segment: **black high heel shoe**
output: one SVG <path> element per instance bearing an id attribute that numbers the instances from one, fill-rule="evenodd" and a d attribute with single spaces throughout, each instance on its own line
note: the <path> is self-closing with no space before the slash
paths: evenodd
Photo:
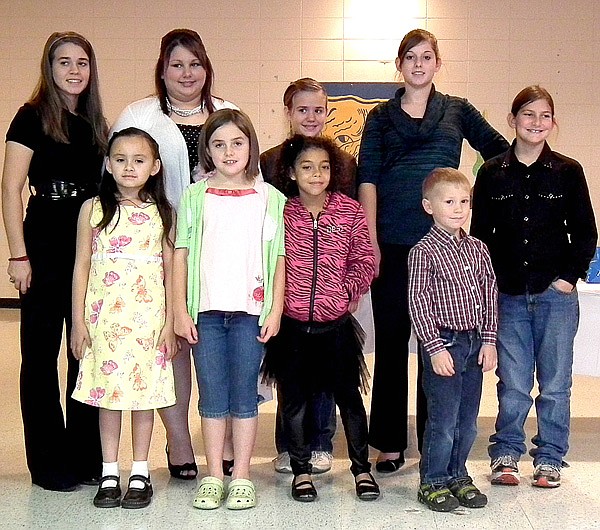
<path id="1" fill-rule="evenodd" d="M 168 446 L 166 446 L 165 451 L 166 452 L 168 468 L 171 476 L 183 480 L 193 480 L 197 478 L 198 472 L 197 464 L 194 462 L 189 463 L 185 463 L 181 465 L 175 465 L 170 462 Z M 195 474 L 189 474 L 190 471 Z M 184 472 L 188 472 L 187 474 Z"/>
<path id="2" fill-rule="evenodd" d="M 380 473 L 392 473 L 398 471 L 402 467 L 405 462 L 404 456 L 402 454 L 396 459 L 389 459 L 377 461 L 375 465 L 375 469 Z"/>
<path id="3" fill-rule="evenodd" d="M 226 476 L 232 476 L 234 465 L 234 459 L 229 460 L 223 459 L 222 464 L 223 474 Z"/>

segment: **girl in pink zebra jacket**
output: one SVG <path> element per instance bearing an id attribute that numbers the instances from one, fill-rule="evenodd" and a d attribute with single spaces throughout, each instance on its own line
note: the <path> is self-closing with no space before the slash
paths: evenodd
<path id="1" fill-rule="evenodd" d="M 374 257 L 365 217 L 359 202 L 335 191 L 341 166 L 339 151 L 330 139 L 296 135 L 284 142 L 274 184 L 290 198 L 284 209 L 286 257 L 286 280 L 284 308 L 279 335 L 268 341 L 264 371 L 275 379 L 281 391 L 284 427 L 289 436 L 289 455 L 294 476 L 291 493 L 295 500 L 309 502 L 316 499 L 317 493 L 311 478 L 310 445 L 305 442 L 312 438 L 306 430 L 305 416 L 314 395 L 320 392 L 331 392 L 339 409 L 345 431 L 357 495 L 362 501 L 379 498 L 379 488 L 370 472 L 371 466 L 368 460 L 367 421 L 360 390 L 366 390 L 367 371 L 362 354 L 363 331 L 350 313 L 356 309 L 359 299 L 368 289 L 374 273 Z"/>

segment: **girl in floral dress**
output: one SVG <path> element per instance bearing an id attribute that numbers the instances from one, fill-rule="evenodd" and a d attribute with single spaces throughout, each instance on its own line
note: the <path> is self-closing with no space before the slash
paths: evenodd
<path id="1" fill-rule="evenodd" d="M 73 287 L 73 328 L 71 344 L 75 357 L 80 359 L 80 370 L 73 398 L 100 409 L 100 426 L 103 457 L 102 478 L 93 504 L 98 507 L 142 508 L 149 504 L 153 493 L 147 463 L 155 409 L 171 406 L 175 401 L 171 360 L 177 349 L 170 306 L 172 242 L 170 237 L 173 215 L 165 195 L 158 146 L 151 136 L 139 129 L 128 128 L 114 134 L 109 143 L 105 174 L 97 197 L 86 201 L 82 207 L 78 223 L 77 248 Z M 128 490 L 121 501 L 119 478 L 118 451 L 123 409 L 131 411 L 133 442 L 133 461 Z"/>

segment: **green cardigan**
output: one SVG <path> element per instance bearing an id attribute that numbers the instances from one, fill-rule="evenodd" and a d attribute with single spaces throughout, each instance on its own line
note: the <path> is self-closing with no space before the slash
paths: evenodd
<path id="1" fill-rule="evenodd" d="M 204 198 L 208 185 L 208 180 L 203 180 L 188 187 L 183 194 L 179 208 L 175 248 L 188 248 L 187 306 L 188 312 L 196 324 L 199 309 L 200 297 L 200 261 L 203 227 Z M 264 287 L 264 301 L 258 325 L 263 325 L 265 319 L 271 311 L 273 299 L 273 283 L 276 265 L 278 257 L 285 255 L 284 244 L 284 234 L 283 211 L 286 197 L 269 184 L 260 181 L 256 187 L 257 192 L 263 196 L 266 204 L 265 216 L 263 221 L 262 236 L 263 245 L 262 252 Z"/>

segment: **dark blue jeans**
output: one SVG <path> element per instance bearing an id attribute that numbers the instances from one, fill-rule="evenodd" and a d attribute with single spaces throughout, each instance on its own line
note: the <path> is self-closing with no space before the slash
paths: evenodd
<path id="1" fill-rule="evenodd" d="M 423 360 L 423 387 L 427 401 L 428 417 L 426 422 L 420 466 L 421 483 L 429 484 L 447 484 L 450 480 L 467 476 L 466 462 L 477 433 L 477 419 L 481 396 L 483 375 L 482 368 L 478 363 L 478 357 L 481 346 L 481 340 L 478 331 L 459 332 L 448 330 L 441 330 L 440 335 L 453 359 L 455 374 L 449 377 L 436 375 L 433 370 L 430 355 L 420 348 L 420 354 Z"/>
<path id="2" fill-rule="evenodd" d="M 551 286 L 542 293 L 512 296 L 500 293 L 498 302 L 499 308 L 497 389 L 499 404 L 499 410 L 496 422 L 496 432 L 490 438 L 489 454 L 492 459 L 504 455 L 511 455 L 518 460 L 526 451 L 524 424 L 533 401 L 531 394 L 536 373 L 539 394 L 535 399 L 538 431 L 531 441 L 536 447 L 530 451 L 535 465 L 544 463 L 560 465 L 567 452 L 570 427 L 570 400 L 572 381 L 573 343 L 579 320 L 579 307 L 577 290 L 567 294 L 557 291 Z"/>

